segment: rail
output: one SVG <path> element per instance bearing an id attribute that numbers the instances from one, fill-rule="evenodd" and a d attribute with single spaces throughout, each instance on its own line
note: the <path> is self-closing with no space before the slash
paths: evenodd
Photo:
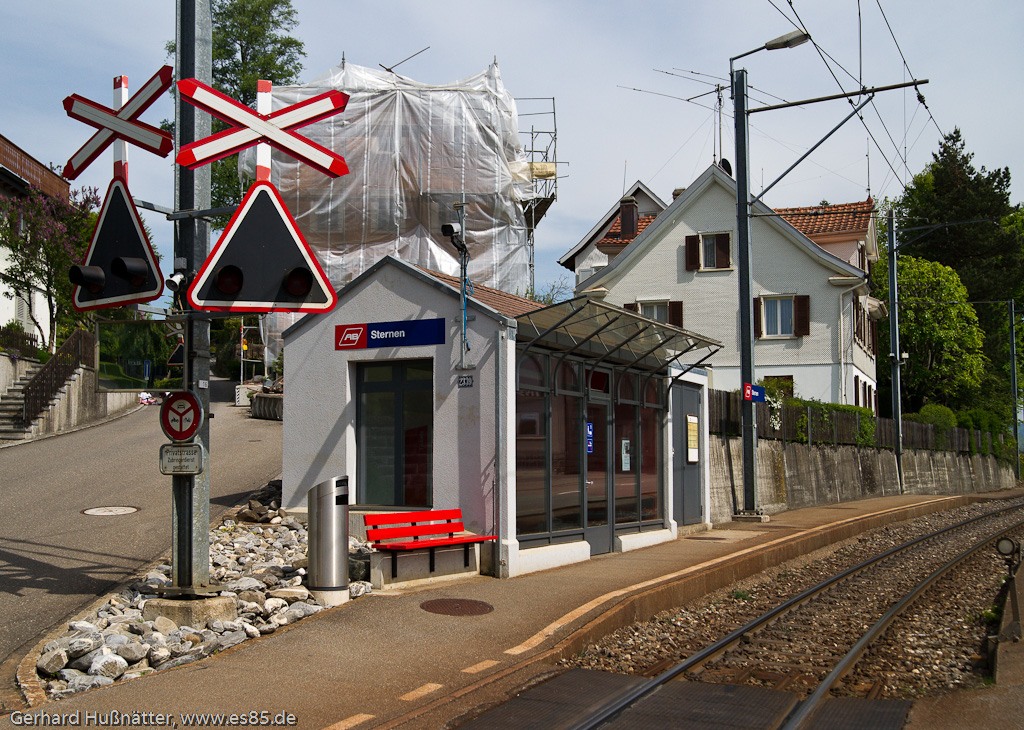
<path id="1" fill-rule="evenodd" d="M 95 333 L 85 330 L 76 330 L 61 346 L 24 387 L 23 394 L 24 399 L 21 423 L 27 426 L 47 407 L 53 398 L 82 363 L 90 362 L 94 356 L 95 346 Z"/>
<path id="2" fill-rule="evenodd" d="M 1009 508 L 1000 508 L 922 536 L 874 556 L 829 578 L 782 603 L 715 642 L 595 710 L 572 724 L 565 726 L 565 730 L 595 730 L 616 717 L 632 705 L 684 673 L 715 659 L 742 642 L 749 636 L 817 596 L 854 576 L 900 552 L 976 522 L 1007 512 Z M 814 713 L 828 696 L 833 686 L 844 676 L 872 642 L 881 635 L 895 617 L 944 574 L 993 540 L 993 534 L 983 538 L 933 572 L 909 591 L 889 609 L 881 619 L 868 629 L 812 693 L 787 720 L 783 727 L 787 730 L 798 730 Z M 1003 534 L 1024 524 L 1023 519 L 1011 527 L 1001 526 L 996 534 Z"/>

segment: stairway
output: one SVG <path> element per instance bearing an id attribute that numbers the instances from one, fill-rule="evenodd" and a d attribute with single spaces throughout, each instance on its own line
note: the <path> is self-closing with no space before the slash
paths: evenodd
<path id="1" fill-rule="evenodd" d="M 21 423 L 24 399 L 23 394 L 24 387 L 42 366 L 41 364 L 32 364 L 26 373 L 0 397 L 0 443 L 23 440 L 32 434 L 32 424 L 25 425 Z"/>

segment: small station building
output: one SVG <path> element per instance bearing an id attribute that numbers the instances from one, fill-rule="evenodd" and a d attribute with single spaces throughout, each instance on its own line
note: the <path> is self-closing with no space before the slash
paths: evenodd
<path id="1" fill-rule="evenodd" d="M 308 315 L 285 331 L 285 391 L 283 453 L 283 507 L 304 509 L 309 488 L 329 478 L 348 475 L 351 530 L 358 535 L 364 512 L 461 508 L 467 531 L 498 538 L 481 549 L 481 573 L 510 577 L 674 539 L 682 527 L 708 525 L 709 475 L 707 460 L 707 373 L 698 366 L 721 347 L 718 342 L 597 300 L 581 297 L 549 306 L 482 286 L 472 289 L 463 311 L 459 278 L 426 270 L 389 256 L 378 261 L 338 292 L 338 304 L 331 312 Z"/>

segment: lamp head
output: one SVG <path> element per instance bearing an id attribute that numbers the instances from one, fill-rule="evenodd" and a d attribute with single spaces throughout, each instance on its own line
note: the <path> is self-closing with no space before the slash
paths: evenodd
<path id="1" fill-rule="evenodd" d="M 810 40 L 810 34 L 800 30 L 795 30 L 767 42 L 764 47 L 767 50 L 775 50 L 796 47 Z"/>

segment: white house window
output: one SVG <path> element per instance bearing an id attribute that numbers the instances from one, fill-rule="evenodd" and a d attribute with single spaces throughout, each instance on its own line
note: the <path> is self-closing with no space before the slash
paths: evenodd
<path id="1" fill-rule="evenodd" d="M 810 335 L 810 297 L 806 295 L 755 297 L 753 301 L 755 338 L 779 338 L 802 337 Z"/>
<path id="2" fill-rule="evenodd" d="M 691 235 L 685 237 L 685 269 L 689 271 L 726 270 L 731 268 L 731 251 L 730 234 L 725 233 Z"/>
<path id="3" fill-rule="evenodd" d="M 646 302 L 641 304 L 641 314 L 647 318 L 662 322 L 668 322 L 668 302 Z"/>
<path id="4" fill-rule="evenodd" d="M 777 298 L 763 298 L 764 333 L 766 337 L 789 337 L 794 335 L 793 322 L 793 297 L 781 297 Z"/>
<path id="5" fill-rule="evenodd" d="M 717 245 L 716 236 L 712 235 L 702 235 L 703 268 L 708 269 L 718 268 L 716 261 L 716 253 Z"/>

